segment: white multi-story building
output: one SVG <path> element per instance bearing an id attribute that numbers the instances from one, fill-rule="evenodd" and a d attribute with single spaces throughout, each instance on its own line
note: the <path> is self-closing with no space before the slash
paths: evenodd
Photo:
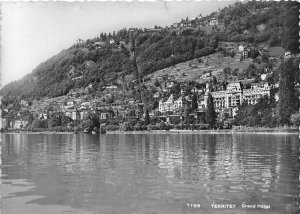
<path id="1" fill-rule="evenodd" d="M 243 92 L 243 101 L 248 103 L 249 104 L 256 104 L 259 100 L 261 97 L 266 96 L 270 97 L 270 89 L 271 89 L 270 85 L 266 82 L 264 83 L 256 83 L 251 85 L 251 89 L 244 89 Z"/>
<path id="2" fill-rule="evenodd" d="M 252 83 L 250 89 L 243 89 L 243 85 L 239 82 L 235 82 L 233 83 L 229 83 L 226 88 L 226 90 L 210 92 L 214 100 L 214 103 L 216 111 L 219 111 L 225 108 L 236 108 L 244 102 L 246 102 L 249 104 L 256 104 L 259 100 L 261 97 L 266 96 L 270 97 L 270 92 L 271 88 L 269 84 L 267 82 L 259 83 Z M 208 84 L 206 88 L 205 99 L 205 106 L 206 104 L 207 97 L 210 90 L 209 86 Z"/>
<path id="3" fill-rule="evenodd" d="M 266 96 L 270 97 L 270 93 L 271 87 L 267 82 L 259 83 L 252 83 L 250 89 L 244 89 L 242 84 L 239 82 L 234 82 L 227 85 L 225 90 L 215 91 L 211 91 L 211 87 L 208 83 L 206 86 L 204 98 L 202 95 L 198 101 L 198 109 L 200 110 L 207 107 L 207 102 L 208 94 L 211 93 L 213 99 L 216 112 L 219 112 L 225 109 L 230 110 L 232 116 L 235 116 L 235 113 L 238 108 L 238 106 L 245 102 L 249 104 L 256 104 L 262 97 Z M 185 106 L 189 101 L 182 96 L 175 101 L 173 95 L 169 95 L 171 96 L 164 102 L 162 98 L 159 102 L 159 112 L 164 113 L 170 111 L 176 113 L 180 112 Z"/>

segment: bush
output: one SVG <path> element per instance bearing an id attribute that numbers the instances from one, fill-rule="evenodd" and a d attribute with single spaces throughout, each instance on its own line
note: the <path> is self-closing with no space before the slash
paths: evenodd
<path id="1" fill-rule="evenodd" d="M 148 130 L 160 130 L 160 129 L 159 125 L 148 125 Z"/>
<path id="2" fill-rule="evenodd" d="M 202 130 L 207 130 L 209 128 L 209 124 L 199 124 L 199 128 L 197 129 Z"/>
<path id="3" fill-rule="evenodd" d="M 121 129 L 123 131 L 132 131 L 133 130 L 133 126 L 128 122 L 126 122 L 122 124 Z"/>
<path id="4" fill-rule="evenodd" d="M 189 129 L 194 130 L 196 129 L 196 125 L 194 124 L 190 124 L 189 127 Z"/>
<path id="5" fill-rule="evenodd" d="M 161 122 L 159 125 L 159 129 L 162 130 L 169 130 L 170 128 L 171 127 L 166 124 L 167 123 Z"/>
<path id="6" fill-rule="evenodd" d="M 181 124 L 177 124 L 173 126 L 175 127 L 173 128 L 181 130 L 182 129 L 182 125 Z"/>
<path id="7" fill-rule="evenodd" d="M 113 125 L 107 125 L 106 128 L 107 131 L 115 131 L 119 130 L 119 126 Z"/>
<path id="8" fill-rule="evenodd" d="M 140 124 L 142 123 L 138 123 L 134 126 L 134 130 L 137 131 L 142 131 L 144 126 L 142 125 Z"/>

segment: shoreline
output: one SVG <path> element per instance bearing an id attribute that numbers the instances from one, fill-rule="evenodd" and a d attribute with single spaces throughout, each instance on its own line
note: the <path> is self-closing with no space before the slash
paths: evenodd
<path id="1" fill-rule="evenodd" d="M 300 134 L 300 133 L 299 129 L 295 128 L 244 128 L 240 129 L 231 129 L 199 130 L 179 130 L 175 129 L 165 130 L 157 130 L 131 131 L 108 131 L 104 134 Z M 17 134 L 15 133 L 22 134 L 93 134 L 91 133 L 87 133 L 81 132 L 77 133 L 73 132 L 66 132 L 44 131 L 37 132 L 27 131 L 14 131 L 1 132 L 4 134 Z M 101 133 L 97 133 L 95 134 L 99 134 Z"/>
<path id="2" fill-rule="evenodd" d="M 295 130 L 296 131 L 288 131 L 282 130 L 284 131 L 276 130 L 272 131 L 264 130 L 234 130 L 230 129 L 224 130 L 173 130 L 175 129 L 167 131 L 165 130 L 140 131 L 107 131 L 106 134 L 300 134 L 300 132 Z"/>

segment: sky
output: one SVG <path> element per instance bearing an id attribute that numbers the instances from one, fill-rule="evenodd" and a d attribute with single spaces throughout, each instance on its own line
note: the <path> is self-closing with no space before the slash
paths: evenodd
<path id="1" fill-rule="evenodd" d="M 164 27 L 180 21 L 183 18 L 187 17 L 191 18 L 200 15 L 205 16 L 217 10 L 234 3 L 234 1 L 221 0 L 223 1 L 212 0 L 208 1 L 203 0 L 201 1 L 179 1 L 137 2 L 48 2 L 1 2 L 1 85 L 3 86 L 12 81 L 17 80 L 29 73 L 42 62 L 63 50 L 73 45 L 78 38 L 85 40 L 99 36 L 101 32 L 110 32 L 117 31 L 125 27 L 152 28 L 156 25 Z"/>

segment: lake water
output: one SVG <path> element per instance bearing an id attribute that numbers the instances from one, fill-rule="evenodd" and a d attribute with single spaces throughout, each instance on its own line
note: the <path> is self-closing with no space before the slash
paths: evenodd
<path id="1" fill-rule="evenodd" d="M 69 134 L 2 134 L 1 139 L 1 209 L 3 214 L 13 214 L 17 213 L 32 214 L 78 213 L 83 214 L 119 214 L 206 213 L 297 213 L 299 205 L 299 174 L 300 170 L 299 153 L 299 136 L 292 134 L 171 134 L 109 134 L 105 135 Z"/>

